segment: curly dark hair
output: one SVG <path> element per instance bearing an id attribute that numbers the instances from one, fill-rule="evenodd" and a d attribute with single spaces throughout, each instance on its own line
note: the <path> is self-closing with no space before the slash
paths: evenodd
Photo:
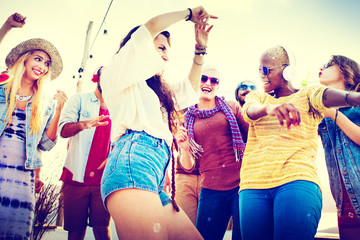
<path id="1" fill-rule="evenodd" d="M 162 107 L 166 109 L 169 130 L 174 134 L 176 133 L 177 129 L 177 119 L 180 117 L 176 109 L 176 103 L 175 96 L 168 84 L 164 81 L 162 77 L 158 75 L 155 75 L 150 78 L 146 80 L 147 85 L 155 92 L 158 97 Z M 172 177 L 171 182 L 171 201 L 176 211 L 179 211 L 179 207 L 175 201 L 175 164 L 174 151 L 178 149 L 175 138 L 171 147 L 172 154 L 171 155 L 172 170 L 171 177 Z M 121 42 L 119 48 L 117 54 L 125 44 L 130 40 L 132 35 L 140 26 L 137 26 L 132 29 L 129 32 Z M 171 45 L 170 34 L 168 31 L 164 31 L 159 34 L 164 35 L 167 39 L 169 46 Z"/>

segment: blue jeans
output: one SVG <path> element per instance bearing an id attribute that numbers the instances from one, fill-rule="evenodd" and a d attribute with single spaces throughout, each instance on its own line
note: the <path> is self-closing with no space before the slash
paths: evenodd
<path id="1" fill-rule="evenodd" d="M 322 204 L 322 197 L 320 189 L 315 183 L 300 180 L 295 181 L 270 189 L 248 189 L 240 191 L 240 212 L 241 232 L 243 239 L 249 240 L 253 239 L 256 240 L 260 239 L 265 240 L 302 240 L 309 239 L 313 240 L 316 233 L 321 214 Z"/>
<path id="2" fill-rule="evenodd" d="M 231 216 L 233 217 L 233 226 L 232 239 L 241 239 L 240 233 L 239 212 L 239 196 L 238 192 L 240 187 L 235 188 L 230 190 L 224 191 L 213 190 L 201 188 L 197 215 L 196 226 L 199 231 L 205 240 L 211 239 L 218 240 L 222 240 L 225 233 L 228 223 Z"/>

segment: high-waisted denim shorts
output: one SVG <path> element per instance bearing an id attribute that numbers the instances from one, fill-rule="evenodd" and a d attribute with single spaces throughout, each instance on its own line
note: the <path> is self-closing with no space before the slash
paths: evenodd
<path id="1" fill-rule="evenodd" d="M 170 203 L 171 201 L 167 194 L 163 191 L 167 167 L 169 162 L 170 151 L 168 146 L 164 140 L 153 137 L 142 131 L 142 132 L 127 130 L 125 134 L 118 139 L 113 149 L 109 155 L 108 161 L 102 176 L 101 185 L 101 196 L 106 208 L 106 197 L 113 192 L 118 190 L 135 188 L 154 192 L 158 194 L 164 206 Z"/>

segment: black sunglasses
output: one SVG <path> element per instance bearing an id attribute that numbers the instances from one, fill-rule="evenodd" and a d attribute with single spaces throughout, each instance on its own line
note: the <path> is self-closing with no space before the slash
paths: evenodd
<path id="1" fill-rule="evenodd" d="M 254 85 L 241 84 L 240 83 L 239 88 L 241 91 L 245 91 L 249 89 L 250 87 L 250 90 L 256 90 L 256 86 Z"/>
<path id="2" fill-rule="evenodd" d="M 210 82 L 212 86 L 217 86 L 219 83 L 219 79 L 215 77 L 211 77 L 204 75 L 201 76 L 201 82 L 203 83 L 205 83 L 209 80 L 207 79 L 210 79 Z"/>
<path id="3" fill-rule="evenodd" d="M 283 66 L 286 66 L 286 64 L 282 64 L 282 65 L 275 66 L 270 68 L 265 66 L 263 66 L 260 68 L 259 69 L 259 73 L 261 73 L 266 76 L 269 74 L 272 69 Z"/>
<path id="4" fill-rule="evenodd" d="M 329 60 L 329 62 L 327 62 L 327 63 L 323 65 L 323 69 L 326 69 L 330 67 L 334 64 L 334 61 L 333 60 Z"/>

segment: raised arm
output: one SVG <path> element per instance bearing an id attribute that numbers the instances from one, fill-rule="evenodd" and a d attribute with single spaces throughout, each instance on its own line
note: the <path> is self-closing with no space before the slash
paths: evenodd
<path id="1" fill-rule="evenodd" d="M 196 42 L 193 63 L 190 70 L 189 77 L 191 84 L 194 89 L 196 93 L 199 89 L 200 80 L 202 72 L 202 69 L 204 62 L 208 40 L 208 36 L 213 26 L 213 25 L 210 26 L 195 24 L 195 38 Z"/>
<path id="2" fill-rule="evenodd" d="M 355 106 L 359 106 L 360 104 L 360 93 L 356 92 L 351 92 L 338 90 L 331 88 L 327 88 L 324 93 L 323 96 L 323 102 L 325 106 L 329 108 L 332 107 L 342 107 Z"/>
<path id="3" fill-rule="evenodd" d="M 359 106 L 360 104 L 360 93 L 356 92 L 351 92 L 338 90 L 331 88 L 325 90 L 323 97 L 323 102 L 325 106 L 330 107 L 338 107 Z M 325 113 L 325 117 L 329 117 L 332 118 L 345 134 L 353 141 L 360 146 L 360 127 L 355 124 L 349 119 L 336 109 L 332 109 Z"/>
<path id="4" fill-rule="evenodd" d="M 5 22 L 0 29 L 0 45 L 2 41 L 7 33 L 13 28 L 22 28 L 25 23 L 26 18 L 22 16 L 22 15 L 18 13 L 15 13 L 8 17 L 8 18 Z"/>
<path id="5" fill-rule="evenodd" d="M 208 21 L 209 18 L 216 18 L 214 19 L 218 18 L 207 13 L 205 9 L 201 6 L 200 6 L 192 9 L 188 9 L 180 11 L 171 12 L 159 15 L 150 19 L 149 21 L 145 23 L 146 28 L 148 29 L 152 37 L 154 38 L 158 35 L 157 34 L 164 30 L 173 24 L 177 22 L 186 19 L 184 20 L 189 20 L 195 23 L 196 24 L 202 25 L 206 25 Z"/>

